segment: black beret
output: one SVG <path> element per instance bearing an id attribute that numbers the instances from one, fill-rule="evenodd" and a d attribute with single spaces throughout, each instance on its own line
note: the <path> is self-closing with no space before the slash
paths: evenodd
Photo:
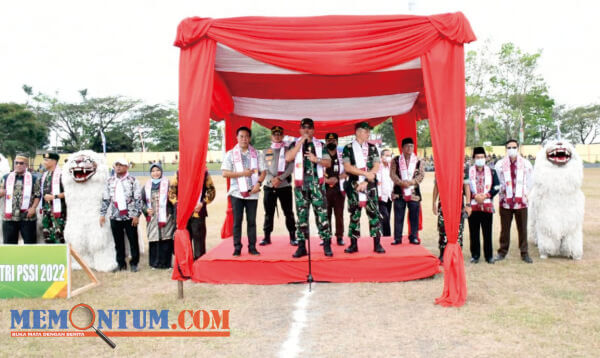
<path id="1" fill-rule="evenodd" d="M 403 147 L 408 144 L 414 144 L 414 142 L 412 138 L 411 137 L 407 137 L 403 139 L 402 138 L 401 146 Z"/>
<path id="2" fill-rule="evenodd" d="M 359 129 L 359 128 L 371 130 L 372 128 L 369 124 L 368 122 L 360 122 L 355 124 L 355 130 Z"/>
<path id="3" fill-rule="evenodd" d="M 326 140 L 333 139 L 338 140 L 338 134 L 331 132 L 332 133 L 327 133 L 325 137 Z"/>
<path id="4" fill-rule="evenodd" d="M 45 159 L 51 159 L 56 160 L 58 161 L 60 157 L 58 153 L 52 152 L 48 152 L 43 155 L 44 160 Z"/>
<path id="5" fill-rule="evenodd" d="M 300 126 L 302 127 L 306 125 L 310 125 L 313 129 L 314 127 L 314 123 L 312 119 L 310 118 L 303 118 L 301 121 Z"/>

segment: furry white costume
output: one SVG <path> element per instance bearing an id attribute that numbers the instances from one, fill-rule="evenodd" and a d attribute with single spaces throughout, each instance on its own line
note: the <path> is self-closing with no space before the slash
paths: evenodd
<path id="1" fill-rule="evenodd" d="M 582 230 L 584 214 L 585 197 L 581 189 L 583 177 L 583 163 L 572 144 L 566 141 L 551 141 L 544 146 L 537 155 L 534 168 L 533 181 L 533 186 L 529 196 L 530 201 L 528 226 L 529 236 L 529 241 L 537 245 L 542 259 L 552 256 L 564 256 L 578 260 L 582 258 L 583 252 L 583 239 Z"/>
<path id="2" fill-rule="evenodd" d="M 65 239 L 82 258 L 88 266 L 98 271 L 111 271 L 117 268 L 115 245 L 110 229 L 109 219 L 102 228 L 99 223 L 99 216 L 103 190 L 108 174 L 108 169 L 103 156 L 89 150 L 85 150 L 70 155 L 67 162 L 62 169 L 63 175 L 62 179 L 65 192 L 65 198 L 68 212 L 64 235 Z M 74 268 L 79 268 L 76 262 L 72 262 Z"/>
<path id="3" fill-rule="evenodd" d="M 0 178 L 6 174 L 10 172 L 10 167 L 7 158 L 0 154 Z M 0 218 L 0 242 L 2 242 L 3 238 L 2 223 Z M 4 197 L 0 198 L 0 208 L 4 208 L 4 206 L 5 200 Z"/>

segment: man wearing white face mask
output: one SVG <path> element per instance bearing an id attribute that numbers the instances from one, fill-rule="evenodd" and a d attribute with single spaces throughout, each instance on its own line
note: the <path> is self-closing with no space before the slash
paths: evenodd
<path id="1" fill-rule="evenodd" d="M 519 145 L 516 140 L 511 139 L 506 142 L 507 156 L 497 162 L 495 167 L 500 183 L 500 200 L 499 211 L 501 222 L 500 245 L 497 255 L 494 260 L 499 261 L 504 259 L 508 253 L 510 241 L 510 229 L 513 217 L 514 216 L 517 225 L 519 245 L 522 260 L 527 263 L 533 262 L 528 254 L 527 231 L 527 194 L 531 187 L 532 183 L 532 166 L 528 160 L 520 156 L 518 152 Z"/>
<path id="2" fill-rule="evenodd" d="M 496 172 L 486 165 L 486 160 L 485 149 L 482 147 L 475 147 L 473 151 L 474 166 L 469 167 L 470 198 L 468 198 L 472 212 L 468 219 L 470 234 L 470 239 L 471 263 L 478 263 L 481 251 L 480 247 L 480 229 L 483 234 L 483 248 L 485 260 L 490 264 L 494 264 L 493 257 L 492 238 L 493 216 L 494 211 L 493 204 L 493 197 L 498 193 L 499 187 L 499 181 Z"/>
<path id="3" fill-rule="evenodd" d="M 392 159 L 392 154 L 390 149 L 385 149 L 381 151 L 382 164 L 379 169 L 377 176 L 378 184 L 378 195 L 379 193 L 378 204 L 383 236 L 391 236 L 390 215 L 392 209 L 393 189 L 394 184 L 390 176 L 390 171 Z"/>

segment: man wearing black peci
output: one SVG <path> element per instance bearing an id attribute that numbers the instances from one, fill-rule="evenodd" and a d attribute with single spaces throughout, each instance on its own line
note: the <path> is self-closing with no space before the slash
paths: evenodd
<path id="1" fill-rule="evenodd" d="M 338 142 L 338 135 L 335 133 L 327 133 L 325 137 L 327 149 L 331 158 L 332 165 L 325 170 L 325 181 L 327 205 L 327 216 L 330 227 L 333 228 L 331 218 L 333 213 L 335 216 L 335 235 L 337 239 L 337 245 L 341 246 L 345 244 L 343 240 L 343 233 L 344 229 L 343 218 L 343 213 L 345 201 L 344 182 L 347 176 L 344 170 L 344 165 L 341 152 L 337 150 Z"/>

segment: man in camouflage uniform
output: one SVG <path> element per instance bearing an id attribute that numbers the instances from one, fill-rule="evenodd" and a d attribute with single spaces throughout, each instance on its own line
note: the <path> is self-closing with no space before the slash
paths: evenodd
<path id="1" fill-rule="evenodd" d="M 346 173 L 348 173 L 348 180 L 346 186 L 346 191 L 348 198 L 348 207 L 350 215 L 350 220 L 348 236 L 351 238 L 351 245 L 345 249 L 345 253 L 353 253 L 358 251 L 357 241 L 360 236 L 360 226 L 361 208 L 365 206 L 369 221 L 370 236 L 374 239 L 374 251 L 378 253 L 386 253 L 380 243 L 381 233 L 381 224 L 379 215 L 378 202 L 377 183 L 376 176 L 379 169 L 380 161 L 379 154 L 376 146 L 367 142 L 370 135 L 371 126 L 365 122 L 359 122 L 355 128 L 355 140 L 344 147 L 342 156 L 344 163 Z"/>
<path id="2" fill-rule="evenodd" d="M 307 255 L 305 240 L 309 237 L 309 208 L 312 203 L 319 234 L 323 242 L 325 256 L 333 256 L 331 249 L 331 233 L 327 217 L 324 190 L 324 168 L 330 167 L 331 163 L 330 157 L 326 148 L 322 143 L 313 138 L 314 132 L 314 121 L 308 117 L 301 120 L 300 138 L 289 146 L 285 159 L 288 163 L 294 161 L 295 189 L 294 188 L 297 214 L 297 225 L 296 236 L 298 243 L 298 248 L 293 255 L 294 259 Z"/>
<path id="3" fill-rule="evenodd" d="M 46 169 L 41 181 L 42 198 L 42 204 L 41 208 L 43 232 L 44 239 L 46 243 L 64 243 L 64 230 L 67 212 L 66 207 L 64 190 L 61 177 L 61 172 L 58 166 L 59 155 L 56 153 L 45 153 L 43 157 L 43 164 Z M 53 181 L 59 184 L 58 188 L 53 188 Z M 60 201 L 60 204 L 56 203 L 55 200 Z"/>
<path id="4" fill-rule="evenodd" d="M 29 158 L 23 155 L 16 155 L 14 162 L 14 171 L 3 176 L 0 181 L 0 197 L 5 197 L 5 207 L 0 208 L 3 219 L 3 238 L 4 244 L 18 244 L 19 232 L 22 236 L 25 244 L 36 244 L 37 238 L 37 233 L 36 226 L 37 220 L 36 213 L 40 198 L 40 182 L 39 178 L 36 174 L 28 172 Z M 25 209 L 23 204 L 24 197 L 30 197 Z M 29 186 L 31 192 L 24 196 L 24 190 Z M 9 200 L 12 201 L 12 207 L 6 208 L 9 204 Z M 25 183 L 30 182 L 30 186 Z"/>

